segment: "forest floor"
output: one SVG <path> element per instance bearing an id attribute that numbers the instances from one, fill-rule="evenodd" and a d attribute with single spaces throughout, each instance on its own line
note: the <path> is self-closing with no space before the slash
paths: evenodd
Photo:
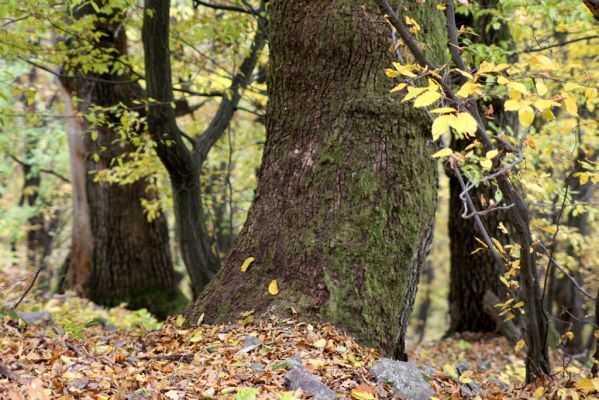
<path id="1" fill-rule="evenodd" d="M 0 399 L 149 399 L 284 399 L 288 400 L 306 398 L 300 392 L 293 393 L 286 390 L 284 377 L 297 360 L 337 394 L 338 398 L 364 400 L 397 398 L 388 384 L 377 382 L 370 372 L 370 366 L 383 356 L 377 350 L 361 346 L 331 325 L 301 322 L 295 319 L 254 321 L 251 312 L 242 313 L 235 324 L 214 326 L 201 324 L 194 329 L 183 329 L 184 317 L 175 317 L 160 325 L 145 311 L 131 312 L 122 307 L 106 310 L 74 297 L 58 296 L 41 305 L 33 299 L 26 301 L 22 308 L 34 313 L 21 316 L 40 319 L 34 323 L 26 323 L 12 313 L 4 312 L 0 327 Z M 478 398 L 483 399 L 598 399 L 599 381 L 586 378 L 587 369 L 573 362 L 566 365 L 557 352 L 552 353 L 556 374 L 552 380 L 525 386 L 523 356 L 502 337 L 471 335 L 441 340 L 412 347 L 409 361 L 434 368 L 430 381 L 438 399 Z M 465 385 L 476 389 L 467 393 Z"/>

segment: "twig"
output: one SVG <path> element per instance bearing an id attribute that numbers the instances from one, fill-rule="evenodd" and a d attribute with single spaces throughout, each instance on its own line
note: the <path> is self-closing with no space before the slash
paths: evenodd
<path id="1" fill-rule="evenodd" d="M 42 270 L 45 268 L 41 267 L 37 269 L 37 270 L 31 281 L 30 285 L 28 287 L 20 297 L 18 300 L 12 307 L 13 310 L 17 308 L 31 290 L 33 288 L 34 284 Z"/>
<path id="2" fill-rule="evenodd" d="M 169 361 L 174 361 L 186 363 L 191 364 L 194 358 L 194 353 L 186 353 L 184 354 L 173 354 L 167 355 L 145 356 L 139 358 L 142 360 L 148 360 Z"/>
<path id="3" fill-rule="evenodd" d="M 13 372 L 8 369 L 8 368 L 1 364 L 0 365 L 0 375 L 1 375 L 13 381 L 19 381 L 19 376 Z"/>
<path id="4" fill-rule="evenodd" d="M 197 8 L 198 6 L 202 5 L 206 7 L 218 10 L 227 11 L 231 11 L 249 14 L 252 14 L 252 12 L 243 8 L 235 6 L 228 5 L 222 4 L 214 4 L 210 3 L 200 0 L 194 0 L 193 2 L 195 7 Z"/>
<path id="5" fill-rule="evenodd" d="M 513 53 L 511 54 L 515 55 L 526 53 L 538 52 L 557 47 L 562 47 L 569 44 L 575 43 L 581 41 L 590 40 L 599 38 L 599 35 L 590 35 L 592 36 L 587 36 L 569 40 L 568 41 L 560 42 L 549 45 L 543 46 L 536 48 L 527 48 Z"/>
<path id="6" fill-rule="evenodd" d="M 40 172 L 52 175 L 58 178 L 66 183 L 70 183 L 70 180 L 61 174 L 53 170 L 40 168 L 39 170 Z M 14 161 L 23 166 L 29 166 L 31 167 L 32 165 L 25 162 L 19 159 L 13 155 L 12 154 L 8 154 L 9 159 L 10 158 Z"/>

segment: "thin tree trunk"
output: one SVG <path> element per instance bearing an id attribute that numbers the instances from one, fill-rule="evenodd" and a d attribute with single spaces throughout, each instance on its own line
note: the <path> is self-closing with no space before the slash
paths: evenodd
<path id="1" fill-rule="evenodd" d="M 66 129 L 71 172 L 72 202 L 72 220 L 71 247 L 65 268 L 61 268 L 61 273 L 67 276 L 59 276 L 59 282 L 64 279 L 64 289 L 72 289 L 79 295 L 85 297 L 88 282 L 92 267 L 93 238 L 91 230 L 86 188 L 85 149 L 83 143 L 83 129 L 80 119 L 74 117 L 77 113 L 70 96 L 61 86 L 60 91 L 64 115 L 68 117 Z"/>
<path id="2" fill-rule="evenodd" d="M 144 47 L 148 96 L 158 101 L 147 109 L 149 130 L 156 144 L 156 151 L 169 174 L 173 191 L 177 236 L 182 256 L 190 277 L 194 299 L 198 295 L 220 267 L 220 262 L 210 244 L 210 238 L 206 228 L 200 190 L 200 172 L 211 148 L 222 135 L 229 123 L 241 98 L 241 91 L 251 83 L 253 72 L 266 39 L 265 24 L 262 17 L 258 16 L 258 27 L 249 53 L 243 61 L 228 90 L 223 94 L 218 110 L 205 131 L 193 140 L 192 151 L 185 145 L 185 135 L 177 125 L 175 110 L 169 104 L 174 101 L 169 47 L 170 0 L 146 0 L 142 36 Z M 264 12 L 264 0 L 258 13 Z"/>
<path id="3" fill-rule="evenodd" d="M 421 269 L 430 246 L 437 187 L 436 167 L 431 157 L 430 127 L 424 116 L 389 93 L 391 86 L 383 71 L 393 60 L 390 44 L 390 31 L 382 21 L 372 1 L 311 1 L 279 0 L 270 2 L 270 73 L 267 136 L 257 192 L 247 220 L 225 265 L 188 312 L 188 321 L 193 322 L 203 313 L 209 322 L 235 319 L 241 310 L 254 309 L 258 315 L 272 313 L 284 315 L 292 308 L 304 315 L 318 316 L 350 331 L 364 342 L 381 346 L 388 354 L 405 360 L 404 339 Z M 432 35 L 443 32 L 443 16 L 432 4 L 403 3 Z M 435 59 L 440 60 L 444 54 L 443 41 L 436 42 L 433 35 L 428 44 Z M 243 261 L 250 256 L 256 259 L 246 273 L 239 271 Z M 276 279 L 280 292 L 276 295 L 269 294 L 268 287 Z"/>

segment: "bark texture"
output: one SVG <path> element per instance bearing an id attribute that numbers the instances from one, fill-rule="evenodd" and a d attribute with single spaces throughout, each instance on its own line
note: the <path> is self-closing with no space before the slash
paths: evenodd
<path id="1" fill-rule="evenodd" d="M 142 180 L 126 185 L 96 182 L 93 172 L 110 167 L 112 159 L 134 151 L 135 147 L 118 132 L 120 117 L 116 111 L 104 111 L 106 121 L 93 126 L 83 122 L 85 156 L 85 187 L 89 216 L 90 229 L 93 236 L 91 269 L 85 286 L 87 296 L 96 303 L 108 306 L 114 306 L 124 302 L 132 309 L 147 308 L 160 318 L 181 309 L 184 300 L 177 287 L 178 283 L 172 263 L 166 219 L 163 214 L 149 222 L 140 203 L 140 198 L 155 199 L 157 194 L 148 188 L 148 183 Z M 132 106 L 134 100 L 143 99 L 142 88 L 126 73 L 120 75 L 115 72 L 97 73 L 82 73 L 75 67 L 76 76 L 64 82 L 67 88 L 83 100 L 79 106 L 80 111 L 89 112 L 92 106 L 108 108 L 121 104 L 127 107 Z M 95 46 L 107 55 L 114 55 L 114 59 L 108 61 L 108 71 L 118 70 L 117 57 L 126 56 L 127 47 L 124 27 L 121 22 L 122 17 L 118 9 L 114 9 L 112 14 L 100 15 L 93 29 L 101 38 Z M 92 6 L 82 6 L 76 10 L 77 17 L 95 15 Z"/>
<path id="2" fill-rule="evenodd" d="M 285 314 L 291 307 L 305 315 L 318 316 L 348 330 L 364 342 L 382 347 L 389 354 L 405 360 L 404 337 L 422 265 L 429 249 L 436 198 L 437 179 L 428 122 L 425 116 L 389 93 L 392 84 L 383 71 L 394 61 L 390 48 L 390 30 L 372 1 L 330 0 L 306 1 L 279 0 L 271 2 L 270 21 L 269 105 L 267 112 L 267 136 L 257 192 L 246 223 L 226 264 L 188 312 L 190 324 L 202 314 L 210 322 L 234 319 L 240 311 L 254 308 L 258 314 Z M 431 55 L 438 61 L 442 57 L 444 42 L 435 40 L 443 35 L 443 17 L 432 4 L 421 5 L 406 5 L 424 29 Z M 250 255 L 256 259 L 247 272 L 240 272 L 241 263 Z M 281 292 L 274 297 L 267 290 L 272 279 L 277 280 Z"/>

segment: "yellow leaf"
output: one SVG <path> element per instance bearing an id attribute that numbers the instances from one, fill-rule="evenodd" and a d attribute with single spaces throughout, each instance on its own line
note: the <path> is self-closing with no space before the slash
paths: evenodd
<path id="1" fill-rule="evenodd" d="M 498 79 L 498 84 L 502 85 L 506 85 L 510 83 L 510 81 L 504 77 L 502 76 L 501 75 Z"/>
<path id="2" fill-rule="evenodd" d="M 474 134 L 478 128 L 477 123 L 470 113 L 466 112 L 463 112 L 458 114 L 454 120 L 450 122 L 451 126 L 460 133 Z"/>
<path id="3" fill-rule="evenodd" d="M 545 392 L 545 388 L 541 386 L 542 387 L 539 387 L 534 391 L 533 396 L 536 399 L 540 399 L 543 395 Z"/>
<path id="4" fill-rule="evenodd" d="M 500 72 L 504 70 L 509 68 L 510 66 L 508 64 L 504 63 L 500 64 L 499 64 L 493 68 L 493 72 Z"/>
<path id="5" fill-rule="evenodd" d="M 176 320 L 175 322 L 175 326 L 178 328 L 181 328 L 185 322 L 186 320 L 184 316 L 183 315 L 179 315 Z"/>
<path id="6" fill-rule="evenodd" d="M 413 64 L 403 65 L 397 62 L 394 62 L 393 65 L 398 73 L 405 76 L 410 77 L 417 77 L 415 76 L 417 75 L 412 72 L 415 68 L 419 67 Z"/>
<path id="7" fill-rule="evenodd" d="M 492 72 L 495 67 L 495 65 L 496 64 L 485 61 L 481 62 L 477 71 L 477 74 L 484 74 L 490 72 Z"/>
<path id="8" fill-rule="evenodd" d="M 494 149 L 496 150 L 491 150 L 487 152 L 485 157 L 490 160 L 491 160 L 498 155 L 498 150 Z"/>
<path id="9" fill-rule="evenodd" d="M 426 88 L 420 88 L 409 86 L 408 89 L 408 94 L 402 99 L 402 103 L 410 100 L 418 96 L 428 89 Z"/>
<path id="10" fill-rule="evenodd" d="M 584 87 L 576 83 L 572 82 L 567 82 L 564 86 L 564 90 L 569 92 L 572 91 L 580 90 L 584 89 Z"/>
<path id="11" fill-rule="evenodd" d="M 246 272 L 250 265 L 255 260 L 254 257 L 248 257 L 243 263 L 241 267 L 241 271 L 244 272 Z"/>
<path id="12" fill-rule="evenodd" d="M 524 339 L 520 339 L 516 344 L 515 347 L 515 351 L 519 351 L 524 347 L 525 343 Z"/>
<path id="13" fill-rule="evenodd" d="M 456 68 L 455 70 L 463 76 L 470 80 L 474 80 L 474 77 L 469 73 Z"/>
<path id="14" fill-rule="evenodd" d="M 492 161 L 487 159 L 482 159 L 481 161 L 480 159 L 480 164 L 483 168 L 488 170 L 489 169 L 492 167 Z"/>
<path id="15" fill-rule="evenodd" d="M 268 292 L 273 296 L 278 294 L 279 292 L 279 290 L 277 280 L 272 280 L 270 284 L 269 283 Z"/>
<path id="16" fill-rule="evenodd" d="M 588 101 L 592 101 L 598 97 L 598 90 L 595 88 L 586 88 L 584 94 Z"/>
<path id="17" fill-rule="evenodd" d="M 529 106 L 524 106 L 518 111 L 519 120 L 523 127 L 527 127 L 531 125 L 533 123 L 535 115 L 534 110 Z"/>
<path id="18" fill-rule="evenodd" d="M 581 372 L 580 369 L 574 366 L 570 366 L 566 368 L 566 372 L 577 374 L 579 374 Z"/>
<path id="19" fill-rule="evenodd" d="M 578 112 L 576 101 L 574 97 L 569 95 L 564 98 L 564 102 L 566 110 L 570 115 L 577 116 L 578 114 L 577 110 Z"/>
<path id="20" fill-rule="evenodd" d="M 521 93 L 522 94 L 526 95 L 528 94 L 528 90 L 527 90 L 525 85 L 519 82 L 510 82 L 507 84 L 508 88 L 509 88 Z"/>
<path id="21" fill-rule="evenodd" d="M 358 400 L 375 400 L 378 398 L 373 395 L 373 394 L 363 391 L 359 391 L 356 389 L 352 389 L 351 394 L 352 398 Z"/>
<path id="22" fill-rule="evenodd" d="M 504 105 L 504 109 L 507 111 L 515 111 L 520 109 L 521 105 L 520 101 L 512 99 L 505 101 Z"/>
<path id="23" fill-rule="evenodd" d="M 445 148 L 437 152 L 432 155 L 432 158 L 439 158 L 448 156 L 452 154 L 453 153 L 451 149 L 449 148 Z"/>
<path id="24" fill-rule="evenodd" d="M 446 5 L 444 4 L 437 4 L 436 8 L 441 11 L 444 11 L 446 9 Z"/>
<path id="25" fill-rule="evenodd" d="M 469 82 L 464 83 L 461 87 L 456 94 L 459 97 L 463 98 L 467 98 L 469 95 L 474 93 L 474 89 L 475 89 L 472 81 L 467 81 Z"/>
<path id="26" fill-rule="evenodd" d="M 456 111 L 456 109 L 452 107 L 439 107 L 441 108 L 436 108 L 429 111 L 432 113 L 444 114 L 454 112 Z"/>
<path id="27" fill-rule="evenodd" d="M 387 68 L 386 70 L 385 68 L 385 74 L 390 78 L 394 78 L 400 76 L 401 74 L 400 72 L 392 69 Z"/>
<path id="28" fill-rule="evenodd" d="M 435 141 L 444 134 L 448 132 L 451 122 L 451 121 L 455 119 L 455 115 L 441 115 L 434 120 L 432 126 L 432 132 L 433 140 Z"/>
<path id="29" fill-rule="evenodd" d="M 458 379 L 459 377 L 459 376 L 453 366 L 447 364 L 443 366 L 443 371 L 448 375 L 455 379 Z"/>
<path id="30" fill-rule="evenodd" d="M 540 96 L 544 96 L 547 92 L 548 90 L 543 80 L 539 78 L 535 80 L 535 84 L 537 92 Z"/>
<path id="31" fill-rule="evenodd" d="M 407 85 L 406 83 L 401 83 L 391 89 L 390 93 L 392 93 L 400 91 L 404 89 Z"/>
<path id="32" fill-rule="evenodd" d="M 540 111 L 550 110 L 552 106 L 559 106 L 559 103 L 553 102 L 555 101 L 544 99 L 538 99 L 533 103 L 536 108 Z"/>
<path id="33" fill-rule="evenodd" d="M 312 344 L 312 346 L 321 350 L 323 350 L 325 347 L 327 343 L 326 339 L 322 338 Z"/>
<path id="34" fill-rule="evenodd" d="M 408 16 L 405 16 L 406 25 L 411 26 L 414 31 L 413 34 L 421 30 L 420 25 L 412 18 Z"/>
<path id="35" fill-rule="evenodd" d="M 543 115 L 546 120 L 550 121 L 555 119 L 555 115 L 553 113 L 550 109 L 548 109 L 544 111 Z"/>
<path id="36" fill-rule="evenodd" d="M 432 104 L 438 100 L 441 96 L 442 95 L 438 92 L 432 91 L 427 91 L 416 99 L 414 103 L 414 107 L 423 107 L 428 106 Z"/>
<path id="37" fill-rule="evenodd" d="M 594 391 L 599 391 L 599 378 L 592 379 L 586 378 L 579 380 L 575 382 L 575 387 L 580 390 L 587 394 Z"/>

